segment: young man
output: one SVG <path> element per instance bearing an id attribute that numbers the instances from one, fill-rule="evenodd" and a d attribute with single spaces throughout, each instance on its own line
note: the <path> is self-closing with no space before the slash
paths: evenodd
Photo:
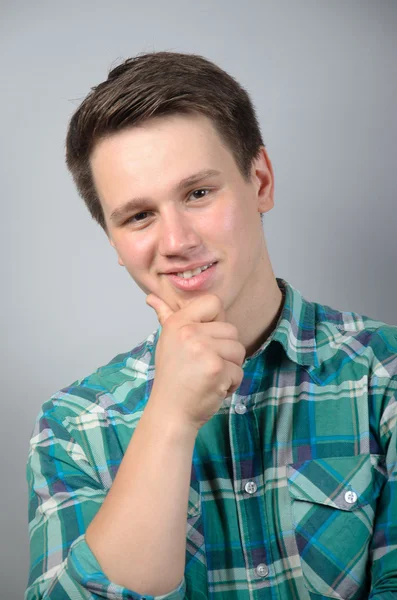
<path id="1" fill-rule="evenodd" d="M 274 176 L 249 96 L 233 78 L 201 56 L 160 52 L 136 56 L 113 70 L 106 81 L 94 88 L 72 117 L 67 138 L 67 163 L 80 193 L 93 216 L 103 228 L 122 265 L 146 295 L 146 301 L 156 312 L 161 326 L 132 351 L 118 356 L 92 374 L 53 395 L 42 407 L 33 432 L 27 468 L 31 549 L 31 569 L 25 599 L 139 598 L 173 600 L 317 599 L 336 598 L 389 600 L 397 595 L 397 497 L 396 488 L 397 328 L 355 313 L 339 311 L 307 300 L 290 283 L 274 276 L 263 233 L 262 216 L 274 206 Z"/>

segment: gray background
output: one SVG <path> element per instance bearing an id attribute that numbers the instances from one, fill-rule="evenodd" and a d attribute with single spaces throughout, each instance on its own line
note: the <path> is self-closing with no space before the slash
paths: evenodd
<path id="1" fill-rule="evenodd" d="M 1 316 L 5 342 L 1 347 L 2 392 L 0 554 L 0 597 L 9 600 L 23 597 L 28 572 L 27 498 L 25 471 L 29 437 L 41 404 L 59 389 L 88 374 L 120 353 L 128 351 L 158 326 L 155 314 L 125 269 L 118 266 L 115 252 L 78 197 L 64 163 L 64 140 L 68 119 L 92 86 L 105 79 L 110 68 L 125 58 L 144 51 L 170 50 L 203 54 L 236 77 L 250 93 L 258 113 L 265 142 L 275 170 L 275 208 L 265 215 L 265 231 L 275 274 L 288 280 L 308 298 L 342 310 L 356 311 L 397 325 L 396 149 L 397 129 L 397 0 L 219 1 L 170 0 L 166 2 L 102 1 L 2 1 L 0 8 L 0 109 L 1 139 L 0 152 L 2 272 Z"/>

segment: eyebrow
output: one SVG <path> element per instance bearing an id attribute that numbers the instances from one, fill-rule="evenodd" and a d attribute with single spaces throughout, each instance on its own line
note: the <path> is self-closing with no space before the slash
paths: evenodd
<path id="1" fill-rule="evenodd" d="M 110 220 L 115 221 L 120 221 L 125 216 L 134 210 L 140 209 L 144 205 L 152 200 L 150 197 L 137 197 L 132 199 L 131 199 L 113 211 L 110 216 Z M 207 178 L 216 176 L 221 174 L 220 171 L 212 169 L 206 169 L 193 174 L 181 180 L 175 187 L 173 191 L 176 193 L 180 192 L 200 181 Z"/>

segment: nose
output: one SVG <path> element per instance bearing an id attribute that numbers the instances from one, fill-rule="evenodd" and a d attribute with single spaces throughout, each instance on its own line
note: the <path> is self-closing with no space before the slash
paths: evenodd
<path id="1" fill-rule="evenodd" d="M 188 253 L 188 251 L 201 245 L 201 240 L 191 221 L 191 218 L 182 211 L 172 208 L 167 213 L 162 215 L 160 228 L 159 247 L 159 253 L 164 256 L 181 255 Z"/>

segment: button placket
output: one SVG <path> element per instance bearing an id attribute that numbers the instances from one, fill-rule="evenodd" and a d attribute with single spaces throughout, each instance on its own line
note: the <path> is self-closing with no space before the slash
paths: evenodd
<path id="1" fill-rule="evenodd" d="M 264 546 L 261 553 L 251 548 L 251 538 L 254 534 L 250 531 L 245 531 L 244 528 L 248 522 L 265 523 L 264 514 L 264 502 L 252 502 L 256 494 L 262 494 L 263 486 L 261 469 L 257 469 L 256 460 L 253 453 L 248 455 L 243 464 L 239 462 L 239 456 L 242 451 L 246 452 L 246 448 L 254 445 L 259 447 L 259 427 L 253 413 L 255 407 L 250 394 L 241 394 L 237 391 L 233 396 L 229 420 L 231 447 L 233 455 L 233 470 L 236 484 L 240 478 L 240 492 L 242 496 L 241 509 L 238 519 L 239 524 L 244 533 L 241 541 L 244 549 L 247 574 L 253 584 L 264 585 L 260 583 L 270 573 L 266 563 L 272 560 L 266 551 L 265 542 L 267 538 L 266 524 L 263 527 L 263 534 Z"/>

